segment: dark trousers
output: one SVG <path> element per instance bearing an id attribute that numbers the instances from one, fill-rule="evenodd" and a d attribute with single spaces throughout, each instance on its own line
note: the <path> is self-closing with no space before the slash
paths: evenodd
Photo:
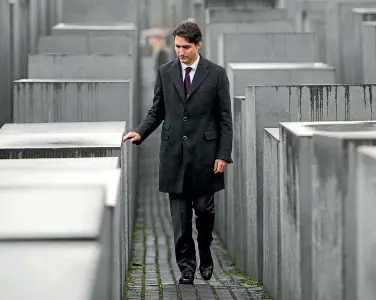
<path id="1" fill-rule="evenodd" d="M 194 209 L 196 218 L 196 227 L 198 234 L 197 239 L 200 258 L 200 266 L 207 267 L 213 264 L 210 248 L 213 238 L 212 233 L 214 226 L 215 219 L 214 202 L 214 194 L 207 195 L 196 198 L 186 197 L 181 195 L 169 194 L 170 204 L 170 208 L 174 232 L 174 236 L 176 261 L 181 272 L 188 270 L 195 272 L 197 264 L 194 241 L 192 235 L 192 219 L 193 213 L 192 209 Z"/>

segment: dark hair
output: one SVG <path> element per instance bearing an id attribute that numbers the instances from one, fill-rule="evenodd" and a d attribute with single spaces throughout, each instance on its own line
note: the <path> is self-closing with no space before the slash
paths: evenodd
<path id="1" fill-rule="evenodd" d="M 198 43 L 202 41 L 202 34 L 200 29 L 196 23 L 192 21 L 184 21 L 184 22 L 178 25 L 174 30 L 172 34 L 175 39 L 176 36 L 183 37 L 190 43 L 193 43 L 197 45 Z"/>

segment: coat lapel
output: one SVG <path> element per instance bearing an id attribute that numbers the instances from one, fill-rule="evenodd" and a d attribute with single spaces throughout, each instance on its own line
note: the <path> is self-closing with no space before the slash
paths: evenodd
<path id="1" fill-rule="evenodd" d="M 185 92 L 183 80 L 182 76 L 181 65 L 178 59 L 176 59 L 173 63 L 171 67 L 168 72 L 172 82 L 174 85 L 180 96 L 183 101 L 185 101 Z"/>
<path id="2" fill-rule="evenodd" d="M 191 96 L 198 88 L 210 73 L 208 70 L 208 65 L 206 64 L 206 60 L 201 55 L 200 60 L 197 69 L 193 78 L 193 79 L 189 95 L 187 98 L 187 101 Z"/>

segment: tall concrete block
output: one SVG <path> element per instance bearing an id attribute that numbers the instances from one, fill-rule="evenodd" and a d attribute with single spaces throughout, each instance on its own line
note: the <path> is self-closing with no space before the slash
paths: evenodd
<path id="1" fill-rule="evenodd" d="M 44 53 L 67 54 L 131 54 L 132 52 L 133 43 L 132 38 L 124 37 L 99 37 L 77 36 L 47 36 L 43 37 L 40 37 L 38 45 L 38 53 L 40 54 Z"/>
<path id="2" fill-rule="evenodd" d="M 337 72 L 337 79 L 338 83 L 353 84 L 354 72 L 354 67 L 351 58 L 351 53 L 353 52 L 354 36 L 355 36 L 353 19 L 357 14 L 353 14 L 352 10 L 357 7 L 368 8 L 376 7 L 376 2 L 371 0 L 367 1 L 353 1 L 328 1 L 326 13 L 326 41 L 327 53 L 326 62 L 336 68 Z"/>
<path id="3" fill-rule="evenodd" d="M 258 210 L 258 216 L 262 216 L 263 198 L 263 147 L 264 127 L 279 127 L 279 122 L 294 121 L 317 121 L 374 120 L 376 116 L 373 109 L 372 94 L 376 86 L 319 86 L 315 85 L 311 86 L 299 85 L 301 86 L 263 86 L 247 87 L 245 104 L 242 117 L 243 131 L 246 135 L 245 144 L 247 150 L 243 156 L 242 166 L 247 166 L 243 180 L 245 190 L 248 216 L 252 216 Z M 282 257 L 282 287 L 283 299 L 299 299 L 300 287 L 300 279 L 295 279 L 294 270 L 298 268 L 297 259 L 292 252 L 288 257 Z M 262 219 L 257 219 L 247 225 L 247 250 L 251 253 L 249 249 L 253 250 L 258 247 L 257 242 L 257 236 L 262 236 Z M 257 270 L 256 261 L 262 261 L 262 255 L 252 260 L 247 260 L 247 274 L 253 274 Z"/>
<path id="4" fill-rule="evenodd" d="M 38 55 L 29 55 L 29 78 L 42 79 L 104 79 L 108 80 L 113 79 L 133 79 L 133 57 L 129 54 L 91 54 L 87 55 L 71 54 L 40 54 Z"/>
<path id="5" fill-rule="evenodd" d="M 12 59 L 11 44 L 11 37 L 10 10 L 10 6 L 8 1 L 1 1 L 0 4 L 0 71 L 0 101 L 2 109 L 0 111 L 0 123 L 1 125 L 7 122 L 10 122 L 12 113 L 12 95 L 11 91 L 12 87 L 12 67 L 11 63 Z"/>
<path id="6" fill-rule="evenodd" d="M 69 23 L 76 23 L 80 22 L 85 23 L 128 22 L 132 22 L 136 21 L 138 2 L 133 0 L 110 0 L 106 2 L 99 0 L 83 0 L 79 1 L 71 0 L 58 0 L 61 2 L 59 6 L 61 10 L 59 13 L 61 21 Z"/>
<path id="7" fill-rule="evenodd" d="M 363 67 L 364 67 L 363 60 L 363 47 L 364 43 L 363 28 L 363 21 L 369 21 L 376 20 L 376 2 L 375 4 L 375 8 L 359 8 L 353 9 L 352 20 L 352 25 L 354 33 L 353 39 L 353 43 L 351 43 L 352 48 L 348 49 L 344 49 L 345 55 L 345 60 L 353 63 L 352 68 L 348 68 L 353 72 L 346 74 L 352 83 L 360 84 L 365 83 L 363 75 L 364 74 Z"/>
<path id="8" fill-rule="evenodd" d="M 130 115 L 129 102 L 132 97 L 132 91 L 129 81 L 74 80 L 21 80 L 15 82 L 14 91 L 14 104 L 13 119 L 15 123 L 32 123 L 55 122 L 89 122 L 112 121 L 129 121 Z"/>
<path id="9" fill-rule="evenodd" d="M 287 85 L 310 84 L 331 84 L 335 83 L 335 69 L 323 63 L 230 63 L 228 66 L 227 71 L 230 84 L 230 96 L 242 96 L 245 92 L 246 86 L 253 85 Z"/>
<path id="10" fill-rule="evenodd" d="M 52 36 L 59 36 L 63 35 L 65 36 L 69 35 L 90 36 L 88 37 L 99 36 L 135 36 L 136 32 L 136 28 L 134 23 L 123 23 L 115 24 L 117 23 L 97 24 L 71 23 L 59 23 L 52 27 Z"/>
<path id="11" fill-rule="evenodd" d="M 205 30 L 205 1 L 203 0 L 193 0 L 192 3 L 192 17 L 196 22 L 201 30 L 201 31 L 204 37 L 206 35 Z M 206 56 L 205 47 L 206 45 L 203 43 L 200 49 L 200 53 L 204 56 Z"/>
<path id="12" fill-rule="evenodd" d="M 346 126 L 349 122 L 304 122 L 280 123 L 280 183 L 282 248 L 282 282 L 283 298 L 300 299 L 313 299 L 331 297 L 342 299 L 342 290 L 337 284 L 341 275 L 338 271 L 342 264 L 335 265 L 339 261 L 333 262 L 328 258 L 324 263 L 325 257 L 324 250 L 320 244 L 321 237 L 316 236 L 324 233 L 318 232 L 320 225 L 314 220 L 318 217 L 316 212 L 321 209 L 316 201 L 321 203 L 322 199 L 318 199 L 317 193 L 325 193 L 327 190 L 319 191 L 315 184 L 315 169 L 318 163 L 314 159 L 315 151 L 312 138 L 317 132 L 326 130 L 339 131 L 346 131 L 358 126 L 362 127 L 365 122 L 359 121 Z M 331 248 L 326 255 L 337 257 L 336 248 Z M 339 205 L 332 200 L 336 197 L 332 192 L 330 201 L 334 208 Z M 323 265 L 330 262 L 334 270 L 328 271 L 329 265 Z M 341 244 L 340 237 L 337 237 L 339 249 Z M 322 273 L 323 269 L 327 270 L 328 277 Z M 336 184 L 330 181 L 334 189 Z M 333 283 L 333 290 L 328 286 Z M 334 218 L 340 220 L 339 215 Z M 332 227 L 328 226 L 328 232 Z M 323 245 L 327 242 L 323 241 Z"/>
<path id="13" fill-rule="evenodd" d="M 230 34 L 223 34 L 218 37 L 218 63 L 227 69 L 228 63 L 297 63 L 318 62 L 318 58 L 317 43 L 315 34 L 309 33 L 234 33 Z"/>
<path id="14" fill-rule="evenodd" d="M 363 57 L 363 82 L 368 83 L 376 82 L 376 26 L 376 22 L 372 21 L 363 22 L 363 47 L 362 45 L 363 53 L 362 51 Z"/>
<path id="15" fill-rule="evenodd" d="M 77 186 L 73 189 L 61 188 L 57 191 L 56 186 L 42 189 L 37 189 L 30 186 L 12 184 L 8 186 L 1 185 L 0 194 L 2 210 L 0 242 L 1 263 L 3 267 L 0 272 L 2 286 L 0 294 L 3 298 L 20 299 L 29 297 L 41 299 L 47 299 L 51 297 L 63 299 L 67 296 L 71 299 L 98 299 L 110 297 L 106 277 L 108 273 L 110 248 L 105 246 L 111 233 L 109 216 L 104 207 L 104 192 L 102 187 L 81 187 Z M 71 286 L 63 293 L 61 292 L 64 286 Z M 72 222 L 65 222 L 67 214 Z M 59 274 L 59 280 L 50 274 Z M 91 217 L 82 222 L 85 215 Z M 22 218 L 23 222 L 14 222 Z M 71 241 L 75 238 L 82 238 L 75 241 Z M 46 210 L 48 213 L 39 213 Z M 23 288 L 18 288 L 21 283 Z M 7 270 L 13 270 L 10 274 Z"/>
<path id="16" fill-rule="evenodd" d="M 376 241 L 373 223 L 374 219 L 375 203 L 374 198 L 376 190 L 376 176 L 375 161 L 376 163 L 375 147 L 363 146 L 358 148 L 356 190 L 356 211 L 355 211 L 357 222 L 356 235 L 354 237 L 357 248 L 356 254 L 357 264 L 355 272 L 357 277 L 356 281 L 357 289 L 356 299 L 370 300 L 375 298 L 376 293 L 375 286 L 373 279 L 376 275 L 376 271 L 374 263 L 374 251 Z"/>
<path id="17" fill-rule="evenodd" d="M 326 22 L 325 13 L 327 0 L 319 1 L 306 0 L 296 1 L 296 10 L 294 18 L 295 22 L 296 30 L 299 32 L 308 32 L 315 33 L 317 38 L 318 54 L 319 61 L 326 62 L 326 31 L 325 26 Z"/>
<path id="18" fill-rule="evenodd" d="M 253 9 L 225 8 L 209 8 L 206 10 L 205 23 L 205 30 L 206 36 L 204 40 L 206 47 L 206 57 L 216 63 L 218 62 L 217 49 L 219 34 L 228 33 L 276 32 L 293 32 L 293 27 L 291 22 L 287 21 L 286 12 L 283 10 L 272 10 L 263 8 Z"/>
<path id="19" fill-rule="evenodd" d="M 281 281 L 281 238 L 280 215 L 279 182 L 279 128 L 265 128 L 264 133 L 264 137 L 263 176 L 263 251 L 264 255 L 263 260 L 263 285 L 273 299 L 280 299 L 280 294 L 282 290 Z"/>
<path id="20" fill-rule="evenodd" d="M 16 0 L 12 6 L 12 16 L 13 24 L 12 31 L 13 42 L 12 46 L 13 54 L 13 58 L 12 62 L 13 66 L 13 81 L 22 78 L 26 78 L 27 76 L 29 48 L 29 42 L 30 38 L 29 34 L 30 29 L 29 26 L 31 26 L 29 17 L 30 11 L 30 6 L 31 2 L 27 0 Z"/>
<path id="21" fill-rule="evenodd" d="M 312 269 L 313 273 L 312 290 L 313 298 L 358 299 L 357 294 L 357 224 L 362 221 L 358 219 L 356 214 L 358 202 L 356 201 L 357 165 L 356 155 L 358 145 L 376 145 L 376 122 L 357 123 L 350 122 L 343 124 L 336 124 L 327 126 L 319 126 L 321 131 L 330 131 L 328 132 L 316 132 L 313 137 L 313 162 L 312 183 L 313 187 L 312 210 Z M 363 199 L 358 199 L 360 203 Z"/>

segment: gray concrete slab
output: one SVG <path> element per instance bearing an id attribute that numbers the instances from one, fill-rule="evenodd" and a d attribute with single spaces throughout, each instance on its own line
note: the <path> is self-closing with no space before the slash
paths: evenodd
<path id="1" fill-rule="evenodd" d="M 372 95 L 375 86 L 341 86 L 337 85 L 331 86 L 303 86 L 285 86 L 265 87 L 259 86 L 247 87 L 245 104 L 242 117 L 245 135 L 244 139 L 247 151 L 243 156 L 242 166 L 247 166 L 244 179 L 247 199 L 247 212 L 249 216 L 254 216 L 256 209 L 258 216 L 262 216 L 263 182 L 263 128 L 268 127 L 277 127 L 279 122 L 294 121 L 327 121 L 336 120 L 341 121 L 352 120 L 356 121 L 376 119 L 373 108 Z M 292 252 L 290 257 L 283 258 L 282 270 L 287 278 L 282 277 L 282 287 L 284 298 L 299 299 L 300 279 L 295 279 L 294 274 L 296 268 L 297 259 Z M 262 223 L 255 218 L 249 218 L 247 233 L 247 250 L 254 255 L 247 260 L 247 269 L 249 274 L 257 274 L 257 262 L 263 259 L 257 252 L 257 236 L 263 235 L 259 227 Z"/>
<path id="2" fill-rule="evenodd" d="M 272 299 L 280 299 L 280 295 L 282 290 L 281 281 L 281 231 L 280 222 L 279 171 L 279 128 L 265 128 L 264 133 L 263 178 L 263 265 L 263 283 L 264 287 L 268 292 Z"/>
<path id="3" fill-rule="evenodd" d="M 11 91 L 12 87 L 12 68 L 11 64 L 12 60 L 11 51 L 11 38 L 10 15 L 10 6 L 8 1 L 1 1 L 0 4 L 0 70 L 2 70 L 0 73 L 0 103 L 2 108 L 0 111 L 0 125 L 11 121 L 12 117 L 12 95 Z"/>
<path id="4" fill-rule="evenodd" d="M 218 63 L 227 69 L 227 63 L 297 63 L 318 62 L 318 53 L 316 36 L 312 33 L 232 33 L 230 34 L 221 34 L 218 39 Z"/>
<path id="5" fill-rule="evenodd" d="M 112 23 L 96 24 L 74 23 L 59 23 L 53 26 L 52 33 L 53 36 L 69 36 L 73 35 L 94 37 L 117 36 L 135 36 L 136 27 L 134 23 Z"/>
<path id="6" fill-rule="evenodd" d="M 220 34 L 227 33 L 237 33 L 268 32 L 290 32 L 294 31 L 291 22 L 287 21 L 285 10 L 255 9 L 237 9 L 210 8 L 206 10 L 205 24 L 206 22 L 204 42 L 206 46 L 206 57 L 216 63 L 218 62 L 217 45 Z"/>
<path id="7" fill-rule="evenodd" d="M 357 167 L 356 194 L 356 209 L 355 213 L 357 221 L 356 236 L 353 237 L 357 247 L 355 255 L 357 259 L 355 272 L 357 277 L 356 281 L 357 289 L 356 299 L 373 300 L 376 294 L 375 285 L 373 279 L 376 276 L 374 262 L 374 254 L 375 236 L 373 223 L 374 217 L 375 206 L 374 196 L 376 192 L 376 168 L 375 170 L 376 154 L 375 147 L 366 146 L 358 147 Z"/>
<path id="8" fill-rule="evenodd" d="M 316 235 L 324 232 L 317 233 L 318 223 L 311 221 L 318 217 L 316 212 L 321 209 L 315 201 L 320 202 L 316 193 L 325 193 L 324 189 L 319 192 L 314 176 L 317 165 L 314 159 L 315 151 L 312 138 L 317 132 L 326 130 L 335 131 L 345 131 L 354 130 L 357 126 L 361 128 L 374 127 L 375 123 L 370 121 L 366 126 L 364 121 L 353 122 L 348 126 L 349 122 L 340 122 L 300 122 L 280 123 L 280 184 L 282 255 L 282 287 L 283 297 L 294 299 L 315 299 L 321 296 L 338 298 L 334 295 L 342 295 L 343 282 L 338 286 L 338 282 L 342 271 L 336 272 L 341 268 L 341 264 L 336 265 L 338 261 L 334 262 L 329 259 L 324 262 L 326 256 L 316 247 L 321 247 L 315 239 L 322 240 Z M 328 278 L 319 268 L 327 270 L 329 261 L 334 269 L 328 273 Z M 337 256 L 336 251 L 331 247 L 330 255 Z M 334 194 L 331 194 L 331 205 L 337 206 L 333 201 Z M 339 248 L 343 245 L 338 237 Z M 331 181 L 333 188 L 337 186 Z M 333 284 L 333 290 L 329 284 Z M 328 231 L 332 230 L 329 225 Z"/>
<path id="9" fill-rule="evenodd" d="M 356 217 L 358 203 L 356 199 L 357 175 L 357 148 L 361 145 L 376 145 L 376 122 L 355 125 L 350 122 L 333 129 L 330 125 L 322 130 L 339 131 L 343 132 L 325 132 L 316 133 L 313 137 L 313 163 L 314 169 L 312 178 L 313 188 L 312 217 L 312 243 L 313 284 L 312 288 L 314 297 L 324 297 L 349 299 L 357 299 L 358 290 L 357 259 L 357 225 L 363 220 Z"/>
<path id="10" fill-rule="evenodd" d="M 344 49 L 345 61 L 352 62 L 352 67 L 347 68 L 350 73 L 346 74 L 351 82 L 358 84 L 364 83 L 364 76 L 363 49 L 364 41 L 363 30 L 363 21 L 376 21 L 376 2 L 375 4 L 375 8 L 359 8 L 353 9 L 352 20 L 353 34 L 353 43 L 351 43 L 351 48 L 347 49 Z"/>
<path id="11" fill-rule="evenodd" d="M 325 27 L 326 21 L 325 12 L 327 0 L 302 0 L 300 1 L 296 1 L 295 6 L 296 11 L 295 12 L 294 20 L 295 27 L 298 32 L 308 32 L 315 33 L 317 37 L 318 55 L 320 62 L 326 62 L 326 31 Z"/>
<path id="12" fill-rule="evenodd" d="M 330 67 L 324 64 L 282 64 L 284 63 L 266 64 L 263 63 L 257 64 L 248 63 L 240 64 L 230 63 L 227 71 L 230 84 L 230 97 L 240 96 L 244 95 L 247 85 L 268 84 L 301 84 L 309 82 L 322 83 L 334 82 L 334 70 Z M 259 254 L 260 261 L 256 259 L 251 265 L 247 266 L 247 257 L 249 252 L 239 250 L 243 249 L 241 245 L 237 245 L 237 241 L 246 240 L 250 237 L 255 238 L 251 243 L 253 248 L 262 247 L 262 229 L 258 235 L 257 232 L 256 219 L 260 220 L 259 224 L 262 224 L 262 210 L 260 207 L 258 212 L 259 218 L 253 215 L 257 211 L 251 212 L 254 208 L 257 208 L 257 204 L 248 211 L 251 215 L 245 216 L 248 220 L 250 216 L 254 216 L 252 225 L 255 230 L 255 236 L 245 231 L 242 238 L 236 236 L 235 233 L 242 234 L 238 229 L 239 227 L 236 222 L 238 213 L 234 209 L 238 202 L 234 199 L 238 199 L 240 192 L 238 192 L 238 182 L 235 178 L 234 174 L 237 165 L 243 167 L 244 158 L 234 156 L 234 164 L 228 167 L 226 175 L 226 195 L 227 211 L 226 226 L 227 230 L 226 237 L 226 245 L 230 253 L 235 260 L 237 267 L 242 270 L 246 270 L 256 279 L 262 281 L 262 249 L 251 249 L 256 258 Z M 239 126 L 243 126 L 245 116 L 245 112 L 237 117 L 241 119 Z M 262 193 L 262 176 L 259 187 L 260 196 Z M 232 103 L 232 111 L 235 112 L 235 99 Z M 244 104 L 240 111 L 248 109 Z M 244 136 L 240 139 L 243 141 L 249 137 Z M 259 162 L 261 170 L 262 168 L 262 158 Z M 260 203 L 262 203 L 262 196 L 260 197 Z M 242 211 L 247 211 L 243 206 Z M 256 160 L 251 163 L 256 164 Z M 234 115 L 234 123 L 236 121 Z M 243 171 L 239 171 L 241 175 Z"/>
<path id="13" fill-rule="evenodd" d="M 327 63 L 335 67 L 337 71 L 337 82 L 339 83 L 354 84 L 353 75 L 347 75 L 349 74 L 353 74 L 354 68 L 351 58 L 351 54 L 353 47 L 354 41 L 353 37 L 355 36 L 354 32 L 355 28 L 352 19 L 357 16 L 351 11 L 355 8 L 361 7 L 362 8 L 369 8 L 376 7 L 375 1 L 365 1 L 328 1 L 326 13 L 326 42 L 327 52 L 326 63 Z"/>
<path id="14" fill-rule="evenodd" d="M 34 79 L 104 79 L 108 80 L 115 79 L 133 79 L 134 58 L 129 54 L 74 54 L 39 54 L 37 55 L 30 55 L 29 60 L 28 77 Z"/>
<path id="15" fill-rule="evenodd" d="M 129 37 L 99 37 L 77 36 L 45 36 L 39 38 L 38 49 L 39 54 L 45 53 L 66 54 L 132 54 L 133 38 Z"/>
<path id="16" fill-rule="evenodd" d="M 3 125 L 0 129 L 0 133 L 9 133 L 13 134 L 22 133 L 20 134 L 34 133 L 43 134 L 68 133 L 75 132 L 73 133 L 108 132 L 116 132 L 120 134 L 125 131 L 126 125 L 126 121 L 120 121 L 116 122 L 69 122 L 47 123 L 8 123 Z"/>
<path id="17" fill-rule="evenodd" d="M 98 294 L 107 299 L 119 299 L 122 290 L 121 277 L 121 265 L 127 262 L 120 243 L 125 239 L 126 229 L 122 213 L 126 199 L 122 199 L 120 175 L 120 170 L 82 171 L 75 170 L 55 171 L 41 169 L 37 170 L 3 169 L 0 172 L 1 181 L 0 186 L 0 196 L 8 201 L 3 201 L 0 241 L 16 240 L 25 241 L 42 240 L 49 244 L 49 240 L 57 240 L 82 242 L 83 239 L 95 241 L 99 244 L 101 253 L 98 269 L 93 268 L 97 276 Z M 24 220 L 15 224 L 14 220 Z M 49 212 L 41 215 L 41 211 Z"/>
<path id="18" fill-rule="evenodd" d="M 363 53 L 362 51 L 363 59 L 363 82 L 368 83 L 376 82 L 376 58 L 375 60 L 376 54 L 376 21 L 364 21 L 363 24 L 363 47 L 362 45 Z"/>
<path id="19" fill-rule="evenodd" d="M 112 80 L 49 80 L 45 79 L 39 80 L 28 80 L 19 80 L 14 83 L 14 97 L 13 120 L 16 123 L 70 122 L 90 122 L 113 121 L 128 121 L 131 116 L 129 105 L 132 94 L 130 81 Z"/>
<path id="20" fill-rule="evenodd" d="M 59 20 L 63 22 L 72 23 L 76 22 L 93 23 L 120 22 L 132 22 L 136 21 L 137 11 L 137 4 L 132 0 L 109 0 L 107 3 L 100 0 L 83 0 L 79 1 L 71 0 L 59 0 L 60 2 Z"/>

